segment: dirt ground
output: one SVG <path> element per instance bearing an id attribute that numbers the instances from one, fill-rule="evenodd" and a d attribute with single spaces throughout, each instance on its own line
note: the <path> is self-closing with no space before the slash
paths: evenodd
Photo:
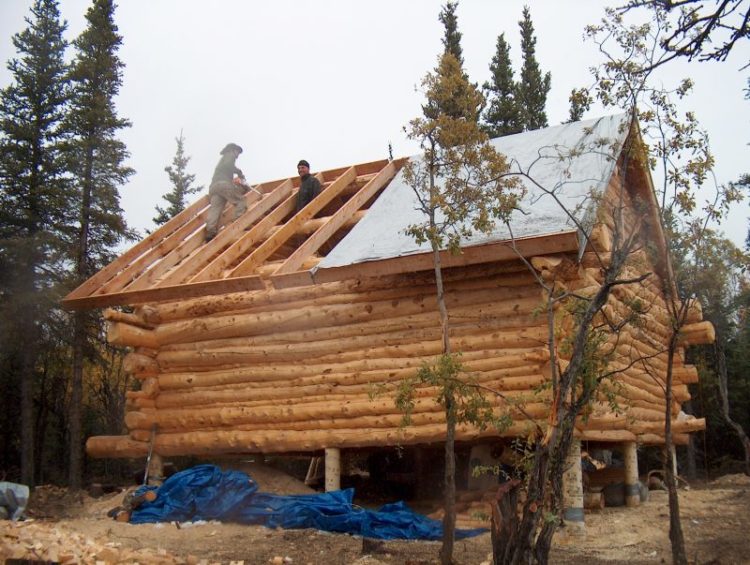
<path id="1" fill-rule="evenodd" d="M 393 541 L 371 544 L 353 536 L 310 530 L 271 530 L 263 527 L 216 523 L 171 523 L 140 525 L 116 522 L 107 517 L 107 512 L 122 500 L 123 492 L 92 498 L 85 494 L 74 496 L 57 487 L 40 487 L 35 490 L 28 512 L 30 519 L 20 522 L 0 522 L 0 562 L 21 559 L 63 563 L 264 564 L 355 564 L 359 565 L 436 563 L 440 544 L 436 542 Z M 586 533 L 582 538 L 561 534 L 556 536 L 551 563 L 617 563 L 654 564 L 671 562 L 668 534 L 668 508 L 666 491 L 652 491 L 647 502 L 636 508 L 610 508 L 586 514 Z M 750 563 L 750 476 L 729 475 L 712 482 L 680 490 L 681 513 L 689 557 L 692 563 L 734 564 Z M 285 494 L 311 492 L 308 488 L 294 479 L 270 469 L 259 466 L 248 470 L 264 491 Z M 455 559 L 458 564 L 491 564 L 489 533 L 455 544 Z"/>

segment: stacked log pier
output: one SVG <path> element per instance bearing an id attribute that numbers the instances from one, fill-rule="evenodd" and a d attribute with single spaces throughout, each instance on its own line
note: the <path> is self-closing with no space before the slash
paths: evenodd
<path id="1" fill-rule="evenodd" d="M 118 457 L 145 455 L 153 425 L 158 427 L 155 448 L 161 455 L 319 451 L 328 447 L 356 447 L 436 443 L 444 438 L 443 410 L 435 401 L 434 389 L 419 388 L 411 424 L 405 427 L 392 399 L 398 383 L 441 353 L 440 325 L 431 273 L 414 273 L 353 281 L 336 282 L 298 288 L 262 290 L 193 299 L 138 308 L 134 314 L 108 311 L 110 343 L 132 347 L 125 361 L 126 369 L 141 381 L 141 390 L 128 394 L 127 436 L 91 438 L 86 446 L 91 456 Z M 526 433 L 535 422 L 543 423 L 547 416 L 548 393 L 541 386 L 549 376 L 548 323 L 544 310 L 545 297 L 534 274 L 518 262 L 502 262 L 446 270 L 446 292 L 454 351 L 461 351 L 465 373 L 483 385 L 503 393 L 492 398 L 498 413 L 510 413 L 514 424 L 502 433 L 511 437 Z M 578 437 L 606 441 L 658 440 L 665 412 L 663 388 L 667 353 L 659 350 L 659 340 L 668 330 L 662 315 L 653 315 L 647 322 L 605 345 L 614 349 L 618 372 L 612 385 L 621 403 L 615 411 L 604 396 L 577 425 Z M 557 277 L 570 289 L 586 289 L 597 282 L 598 270 L 565 255 L 535 258 L 535 268 L 546 281 Z M 629 313 L 635 295 L 659 311 L 658 283 L 650 282 L 629 287 L 628 293 L 612 294 L 606 315 L 620 319 Z M 673 411 L 677 442 L 700 423 L 678 420 L 679 404 L 688 398 L 686 384 L 695 378 L 694 369 L 684 366 L 678 355 Z M 458 426 L 457 439 L 466 440 L 499 434 L 496 430 Z M 697 320 L 684 341 L 703 340 L 707 331 Z M 566 317 L 564 308 L 555 315 Z"/>

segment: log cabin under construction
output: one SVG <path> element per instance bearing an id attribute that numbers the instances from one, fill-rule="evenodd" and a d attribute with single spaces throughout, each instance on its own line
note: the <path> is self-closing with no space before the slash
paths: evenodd
<path id="1" fill-rule="evenodd" d="M 125 435 L 88 438 L 87 451 L 92 457 L 145 457 L 151 443 L 157 456 L 295 453 L 337 455 L 398 446 L 426 448 L 440 444 L 445 438 L 445 416 L 430 387 L 420 387 L 410 424 L 405 426 L 392 398 L 397 384 L 442 352 L 431 252 L 403 232 L 410 225 L 424 220 L 400 171 L 406 159 L 378 161 L 319 172 L 322 193 L 299 212 L 294 211 L 298 177 L 260 183 L 246 195 L 247 211 L 235 222 L 225 209 L 217 237 L 203 243 L 208 196 L 201 198 L 68 295 L 63 304 L 72 309 L 125 306 L 106 310 L 109 343 L 129 347 L 125 367 L 140 383 L 140 390 L 128 392 Z M 666 345 L 670 330 L 665 288 L 665 243 L 649 171 L 641 158 L 626 159 L 622 150 L 632 132 L 625 116 L 617 115 L 498 138 L 491 143 L 521 172 L 527 193 L 511 220 L 512 238 L 506 225 L 464 241 L 461 254 L 442 253 L 452 346 L 473 378 L 504 395 L 492 399 L 499 411 L 509 411 L 514 421 L 505 432 L 459 425 L 456 438 L 483 462 L 492 461 L 493 445 L 527 435 L 531 418 L 543 426 L 548 415 L 550 356 L 547 318 L 539 313 L 547 300 L 539 279 L 583 293 L 601 283 L 602 269 L 621 229 L 638 231 L 642 246 L 632 252 L 628 275 L 650 274 L 640 283 L 615 287 L 604 312 L 621 320 L 636 301 L 647 306 L 641 323 L 613 336 L 617 409 L 602 396 L 577 423 L 569 482 L 570 520 L 576 520 L 580 504 L 580 442 L 611 446 L 623 452 L 628 503 L 637 504 L 637 444 L 664 444 Z M 672 424 L 675 443 L 686 443 L 689 433 L 703 429 L 706 422 L 682 414 L 681 406 L 690 396 L 686 385 L 698 381 L 695 367 L 685 364 L 684 346 L 712 342 L 713 330 L 696 306 L 691 312 L 674 365 Z M 558 309 L 556 326 L 565 328 L 566 309 Z"/>

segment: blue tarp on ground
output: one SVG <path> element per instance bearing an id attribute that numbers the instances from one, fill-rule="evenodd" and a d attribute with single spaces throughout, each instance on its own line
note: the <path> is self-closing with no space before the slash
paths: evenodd
<path id="1" fill-rule="evenodd" d="M 384 505 L 376 511 L 360 508 L 353 504 L 354 489 L 307 495 L 291 495 L 285 496 L 259 492 L 257 483 L 243 471 L 223 471 L 214 465 L 201 465 L 180 472 L 168 478 L 159 489 L 156 501 L 144 503 L 132 513 L 130 523 L 145 523 L 175 521 L 215 520 L 289 529 L 314 528 L 327 531 L 352 534 L 377 539 L 405 539 L 438 540 L 442 538 L 442 523 L 411 511 L 403 502 Z M 481 534 L 485 529 L 456 530 L 456 538 L 460 539 Z"/>

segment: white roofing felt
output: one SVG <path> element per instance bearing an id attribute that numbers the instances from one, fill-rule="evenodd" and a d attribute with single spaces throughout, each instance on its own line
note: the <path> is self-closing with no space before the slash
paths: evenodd
<path id="1" fill-rule="evenodd" d="M 520 176 L 528 192 L 512 216 L 509 224 L 516 239 L 566 232 L 578 229 L 568 212 L 584 226 L 590 227 L 594 216 L 595 202 L 590 196 L 603 192 L 613 172 L 617 156 L 627 133 L 627 115 L 619 114 L 597 119 L 561 125 L 494 139 L 491 144 L 508 158 L 512 172 L 526 172 L 535 182 Z M 426 223 L 427 217 L 419 208 L 417 196 L 412 188 L 406 184 L 401 171 L 391 182 L 363 218 L 351 231 L 318 265 L 318 270 L 429 252 L 429 243 L 419 245 L 405 231 L 410 225 Z M 477 233 L 462 242 L 462 247 L 473 246 L 510 240 L 511 235 L 506 225 L 498 222 L 491 234 Z"/>

